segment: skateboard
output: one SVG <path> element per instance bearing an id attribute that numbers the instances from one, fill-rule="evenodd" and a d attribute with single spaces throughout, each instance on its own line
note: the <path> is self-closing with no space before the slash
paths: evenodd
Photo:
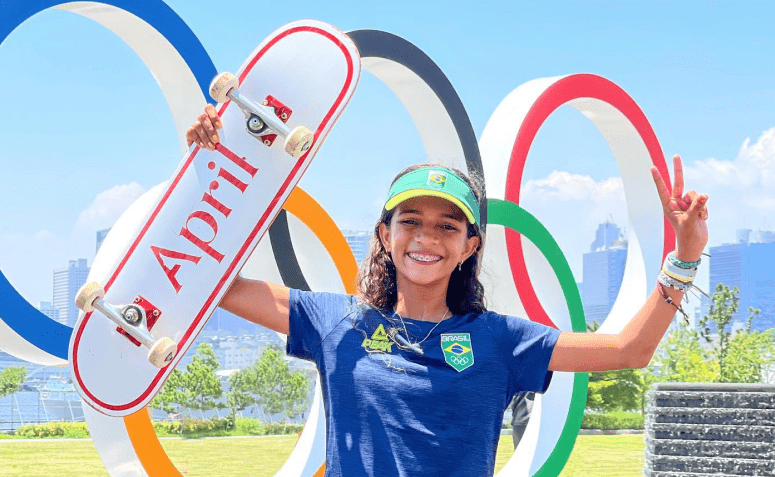
<path id="1" fill-rule="evenodd" d="M 94 262 L 89 278 L 76 297 L 76 303 L 83 311 L 74 327 L 69 346 L 69 367 L 74 386 L 87 404 L 107 416 L 125 416 L 140 410 L 150 402 L 183 357 L 294 188 L 354 92 L 360 76 L 360 59 L 356 46 L 344 33 L 329 25 L 315 21 L 299 21 L 278 29 L 256 48 L 236 74 L 220 73 L 212 82 L 209 93 L 217 102 L 223 128 L 215 151 L 193 146 L 168 181 L 142 197 L 143 205 L 130 207 L 110 232 Z"/>

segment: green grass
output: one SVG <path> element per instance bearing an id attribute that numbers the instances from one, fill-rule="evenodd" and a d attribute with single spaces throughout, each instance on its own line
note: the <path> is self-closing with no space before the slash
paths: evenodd
<path id="1" fill-rule="evenodd" d="M 241 477 L 245 475 L 271 477 L 282 466 L 295 444 L 296 435 L 253 438 L 219 439 L 162 439 L 161 443 L 172 461 L 185 477 Z M 108 476 L 90 439 L 69 441 L 57 440 L 17 440 L 0 442 L 0 475 L 4 477 L 103 477 Z M 642 475 L 644 443 L 642 435 L 583 436 L 579 436 L 568 463 L 560 476 L 565 477 L 588 476 L 621 477 Z M 513 451 L 510 436 L 502 436 L 497 455 L 496 470 L 500 469 L 511 456 Z"/>
<path id="2" fill-rule="evenodd" d="M 565 477 L 639 477 L 643 475 L 645 441 L 643 435 L 582 435 L 577 437 L 575 445 L 568 461 L 560 476 Z M 496 472 L 506 463 L 513 453 L 513 445 L 510 436 L 501 436 L 496 461 Z"/>

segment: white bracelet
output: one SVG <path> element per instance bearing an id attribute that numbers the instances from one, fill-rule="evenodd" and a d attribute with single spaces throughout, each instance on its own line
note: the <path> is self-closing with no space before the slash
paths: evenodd
<path id="1" fill-rule="evenodd" d="M 693 285 L 691 282 L 683 282 L 675 279 L 666 274 L 663 268 L 660 272 L 657 279 L 659 283 L 663 284 L 665 286 L 672 287 L 681 291 L 684 292 Z"/>
<path id="2" fill-rule="evenodd" d="M 698 268 L 687 269 L 679 267 L 673 264 L 670 259 L 669 254 L 663 262 L 662 271 L 667 275 L 678 281 L 685 283 L 691 283 L 696 276 Z"/>

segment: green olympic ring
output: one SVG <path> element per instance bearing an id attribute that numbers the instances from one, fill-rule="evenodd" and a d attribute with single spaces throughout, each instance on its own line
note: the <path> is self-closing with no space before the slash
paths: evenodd
<path id="1" fill-rule="evenodd" d="M 523 235 L 533 243 L 546 258 L 558 279 L 568 306 L 573 332 L 586 332 L 586 323 L 580 294 L 568 262 L 556 241 L 538 219 L 518 205 L 508 201 L 497 199 L 487 199 L 488 225 L 501 225 Z M 574 446 L 585 410 L 589 377 L 588 373 L 575 373 L 570 404 L 566 421 L 556 445 L 549 457 L 541 468 L 535 473 L 533 477 L 554 477 L 560 474 L 566 463 Z"/>

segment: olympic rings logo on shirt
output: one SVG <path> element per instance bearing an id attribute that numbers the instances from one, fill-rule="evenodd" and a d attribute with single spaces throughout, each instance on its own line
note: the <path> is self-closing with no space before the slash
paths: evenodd
<path id="1" fill-rule="evenodd" d="M 399 37 L 383 32 L 366 30 L 350 32 L 363 58 L 375 58 L 383 74 L 374 73 L 399 97 L 418 88 L 429 92 L 424 99 L 404 103 L 414 121 L 430 158 L 450 158 L 448 165 L 484 173 L 489 198 L 486 204 L 488 242 L 484 259 L 492 273 L 487 285 L 488 296 L 499 312 L 518 315 L 568 331 L 586 331 L 579 291 L 559 246 L 538 220 L 518 205 L 524 167 L 532 141 L 546 118 L 560 105 L 567 104 L 581 111 L 595 124 L 612 147 L 627 190 L 642 198 L 652 192 L 647 165 L 655 164 L 665 178 L 669 175 L 657 138 L 639 107 L 620 87 L 596 75 L 574 75 L 534 80 L 513 90 L 495 110 L 486 127 L 479 145 L 461 100 L 438 66 L 414 45 Z M 0 7 L 0 43 L 30 16 L 49 8 L 68 10 L 100 23 L 120 35 L 154 72 L 163 71 L 172 75 L 154 75 L 169 102 L 181 142 L 187 125 L 203 105 L 207 87 L 216 71 L 209 56 L 189 27 L 162 0 L 106 0 L 99 2 L 63 2 L 56 0 L 9 0 Z M 530 459 L 508 461 L 499 475 L 558 476 L 572 449 L 583 416 L 588 378 L 585 373 L 556 373 L 548 392 L 537 400 L 533 413 L 541 422 L 537 433 L 532 435 L 534 451 Z M 106 417 L 84 407 L 95 446 L 110 475 L 119 475 L 128 464 L 150 476 L 181 476 L 160 446 L 147 413 L 137 413 L 122 419 Z M 617 329 L 635 314 L 629 312 L 642 303 L 664 257 L 674 242 L 671 229 L 665 226 L 658 200 L 627 203 L 633 222 L 630 233 L 640 249 L 632 248 L 624 272 L 628 287 L 623 287 L 604 329 Z M 32 362 L 49 365 L 63 365 L 71 330 L 43 316 L 16 292 L 0 271 L 0 349 Z M 350 251 L 336 224 L 312 198 L 297 188 L 284 207 L 325 246 L 344 284 L 354 283 L 356 267 Z M 277 259 L 277 269 L 285 285 L 308 289 L 307 278 L 320 273 L 313 260 L 299 261 L 312 244 L 305 238 L 291 233 L 285 213 L 274 224 L 269 235 Z M 325 435 L 321 399 L 311 414 L 301 439 L 281 471 L 297 475 L 322 475 Z M 539 297 L 565 296 L 565 302 L 541 301 Z M 564 411 L 566 418 L 558 428 L 555 415 Z M 163 45 L 145 41 L 160 36 L 164 39 Z M 543 406 L 552 410 L 553 417 L 541 411 Z M 534 247 L 523 248 L 524 240 L 531 241 Z M 165 78 L 175 78 L 175 83 L 165 83 Z M 466 357 L 454 357 L 465 365 Z M 95 3 L 106 8 L 89 8 Z"/>
<path id="2" fill-rule="evenodd" d="M 468 365 L 471 360 L 467 357 L 463 356 L 463 357 L 456 356 L 452 356 L 446 359 L 453 362 L 454 364 L 461 365 Z"/>

